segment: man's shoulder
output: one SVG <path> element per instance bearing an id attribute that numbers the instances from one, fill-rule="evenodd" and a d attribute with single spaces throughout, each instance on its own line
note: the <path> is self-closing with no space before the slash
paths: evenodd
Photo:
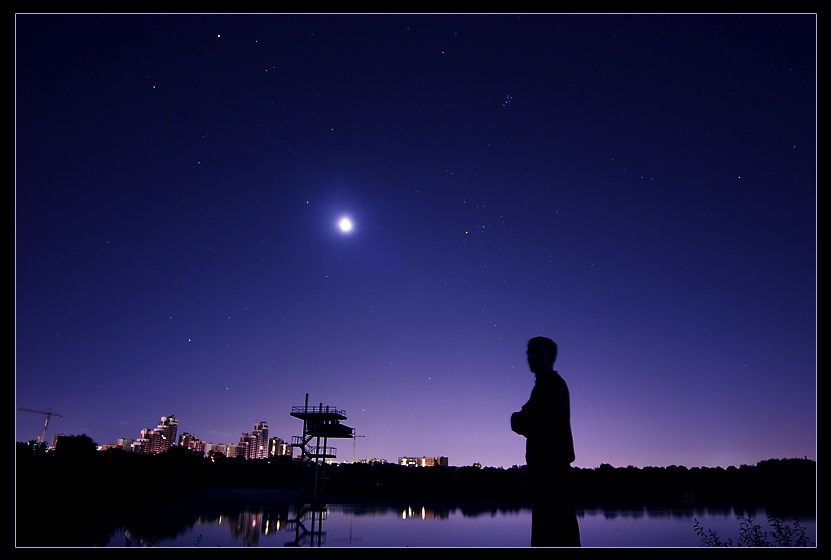
<path id="1" fill-rule="evenodd" d="M 536 382 L 536 386 L 543 390 L 554 390 L 567 389 L 567 384 L 557 371 L 552 371 L 551 373 L 543 376 L 538 376 Z"/>
<path id="2" fill-rule="evenodd" d="M 552 372 L 537 376 L 537 382 L 548 383 L 565 383 L 565 381 L 556 369 L 551 371 Z"/>

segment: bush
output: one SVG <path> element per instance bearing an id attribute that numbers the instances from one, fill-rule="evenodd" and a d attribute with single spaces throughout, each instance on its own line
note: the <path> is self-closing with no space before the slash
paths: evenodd
<path id="1" fill-rule="evenodd" d="M 805 528 L 795 521 L 791 527 L 778 519 L 770 517 L 769 521 L 772 531 L 764 531 L 761 526 L 755 525 L 750 518 L 746 519 L 740 516 L 739 540 L 735 546 L 742 547 L 801 547 L 816 546 L 806 537 Z M 708 547 L 729 547 L 734 546 L 730 538 L 723 542 L 713 530 L 705 530 L 695 519 L 695 531 L 702 539 L 703 544 Z"/>

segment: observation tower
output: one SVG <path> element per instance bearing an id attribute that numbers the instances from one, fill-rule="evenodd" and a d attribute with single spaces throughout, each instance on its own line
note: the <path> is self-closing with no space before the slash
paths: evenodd
<path id="1" fill-rule="evenodd" d="M 292 407 L 290 415 L 303 421 L 303 431 L 301 436 L 293 436 L 291 446 L 299 449 L 302 470 L 297 515 L 295 520 L 297 533 L 296 543 L 306 537 L 320 541 L 323 533 L 320 529 L 326 513 L 325 504 L 323 500 L 323 484 L 325 480 L 325 468 L 326 460 L 336 458 L 337 449 L 328 445 L 330 438 L 353 438 L 354 429 L 341 423 L 347 419 L 345 412 L 329 405 L 309 406 L 309 395 L 305 394 L 305 405 Z M 304 521 L 311 521 L 311 530 L 306 529 Z"/>

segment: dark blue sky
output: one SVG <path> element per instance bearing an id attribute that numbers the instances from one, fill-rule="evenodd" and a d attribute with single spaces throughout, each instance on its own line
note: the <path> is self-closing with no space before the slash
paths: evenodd
<path id="1" fill-rule="evenodd" d="M 525 362 L 525 342 L 535 335 L 551 336 L 561 347 L 556 368 L 570 385 L 577 466 L 728 466 L 786 457 L 816 457 L 816 16 L 802 15 L 16 15 L 15 407 L 57 411 L 49 433 L 87 434 L 100 444 L 135 436 L 167 414 L 179 417 L 180 429 L 212 443 L 234 443 L 263 419 L 285 440 L 303 429 L 288 413 L 305 399 L 344 409 L 357 433 L 355 459 L 446 455 L 452 464 L 523 465 L 525 441 L 510 430 L 509 416 L 525 402 L 534 382 Z M 43 428 L 41 415 L 17 411 L 16 440 L 34 439 Z M 352 459 L 352 440 L 336 442 L 339 459 Z M 336 228 L 343 214 L 356 224 L 347 235 Z"/>

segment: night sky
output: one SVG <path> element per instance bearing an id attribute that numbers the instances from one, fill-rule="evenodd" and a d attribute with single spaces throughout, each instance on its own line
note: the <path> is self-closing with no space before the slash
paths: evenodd
<path id="1" fill-rule="evenodd" d="M 15 407 L 55 411 L 47 434 L 87 434 L 100 445 L 138 436 L 168 414 L 179 418 L 179 430 L 211 443 L 235 443 L 260 420 L 286 441 L 303 430 L 289 410 L 305 401 L 344 409 L 357 434 L 354 459 L 448 456 L 450 465 L 524 465 L 524 439 L 510 431 L 510 415 L 524 404 L 535 381 L 524 360 L 527 340 L 548 335 L 561 347 L 555 367 L 570 386 L 576 466 L 739 466 L 771 458 L 816 457 L 816 15 L 16 15 L 15 56 Z M 43 428 L 44 416 L 16 410 L 16 441 L 36 440 Z M 340 461 L 353 459 L 353 439 L 333 441 Z M 344 215 L 354 224 L 347 233 L 337 227 Z"/>

